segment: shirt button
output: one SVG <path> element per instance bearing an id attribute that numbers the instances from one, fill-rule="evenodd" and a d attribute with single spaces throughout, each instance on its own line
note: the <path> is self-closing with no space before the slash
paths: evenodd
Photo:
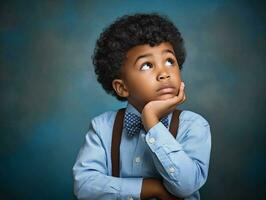
<path id="1" fill-rule="evenodd" d="M 151 144 L 155 143 L 155 138 L 151 137 L 150 139 L 149 137 L 149 143 Z"/>
<path id="2" fill-rule="evenodd" d="M 169 170 L 170 173 L 174 173 L 175 171 L 176 170 L 172 167 L 170 167 Z"/>
<path id="3" fill-rule="evenodd" d="M 128 197 L 128 200 L 134 200 L 133 197 Z"/>
<path id="4" fill-rule="evenodd" d="M 140 157 L 136 157 L 135 160 L 136 163 L 140 163 L 141 162 L 141 158 Z"/>

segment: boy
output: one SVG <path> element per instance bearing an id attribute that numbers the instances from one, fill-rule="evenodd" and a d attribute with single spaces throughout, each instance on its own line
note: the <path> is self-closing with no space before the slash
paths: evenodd
<path id="1" fill-rule="evenodd" d="M 112 133 L 117 112 L 115 111 L 106 112 L 93 119 L 86 135 L 86 140 L 80 151 L 73 169 L 74 179 L 74 189 L 76 196 L 80 199 L 95 199 L 100 200 L 123 199 L 161 199 L 165 200 L 172 199 L 200 199 L 198 191 L 206 181 L 208 172 L 211 144 L 210 128 L 208 123 L 201 115 L 183 109 L 179 117 L 177 136 L 173 137 L 169 131 L 169 125 L 177 105 L 182 103 L 185 99 L 184 84 L 181 80 L 180 72 L 185 59 L 184 43 L 179 31 L 167 18 L 154 13 L 146 14 L 127 15 L 118 19 L 103 32 L 97 42 L 93 58 L 93 62 L 98 79 L 105 90 L 115 96 L 119 100 L 128 102 L 123 121 L 123 125 L 120 148 L 119 169 L 119 177 L 112 176 L 112 162 L 111 158 L 112 138 Z"/>

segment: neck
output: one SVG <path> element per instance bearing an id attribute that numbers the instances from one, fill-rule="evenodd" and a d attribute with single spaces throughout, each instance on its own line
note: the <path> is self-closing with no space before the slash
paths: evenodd
<path id="1" fill-rule="evenodd" d="M 146 104 L 140 105 L 135 104 L 137 103 L 132 102 L 129 100 L 127 101 L 141 114 L 143 109 L 145 105 Z"/>

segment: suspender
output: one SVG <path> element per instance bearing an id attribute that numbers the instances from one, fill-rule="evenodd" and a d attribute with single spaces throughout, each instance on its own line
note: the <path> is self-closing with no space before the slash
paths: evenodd
<path id="1" fill-rule="evenodd" d="M 117 113 L 114 124 L 113 128 L 112 143 L 111 149 L 112 169 L 112 176 L 116 177 L 120 177 L 119 176 L 120 167 L 119 169 L 120 156 L 120 147 L 122 132 L 124 115 L 125 113 L 125 108 L 121 108 Z M 173 113 L 172 118 L 170 123 L 170 127 L 169 129 L 174 138 L 176 138 L 179 123 L 179 119 L 180 113 L 183 111 L 179 110 L 175 110 Z"/>
<path id="2" fill-rule="evenodd" d="M 113 128 L 112 141 L 111 151 L 112 167 L 112 176 L 119 177 L 119 173 L 120 169 L 119 167 L 120 157 L 120 146 L 122 133 L 123 121 L 125 112 L 125 108 L 121 108 L 117 113 L 114 124 Z"/>
<path id="3" fill-rule="evenodd" d="M 170 124 L 169 132 L 170 131 L 174 138 L 176 138 L 178 132 L 177 132 L 179 124 L 179 117 L 182 111 L 180 110 L 175 110 L 173 113 Z"/>

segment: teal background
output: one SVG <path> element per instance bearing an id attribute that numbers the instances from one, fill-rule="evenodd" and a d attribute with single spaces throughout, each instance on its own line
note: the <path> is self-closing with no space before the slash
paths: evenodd
<path id="1" fill-rule="evenodd" d="M 225 199 L 265 199 L 264 189 L 266 180 L 265 165 L 265 78 L 266 26 L 265 4 L 259 1 L 216 0 L 210 1 L 173 1 L 132 1 L 127 0 L 105 1 L 5 1 L 0 3 L 0 109 L 0 199 L 74 199 L 73 192 L 72 167 L 87 130 L 91 118 L 105 111 L 119 108 L 125 105 L 105 93 L 96 80 L 91 61 L 91 57 L 96 40 L 103 28 L 119 16 L 126 14 L 155 11 L 168 15 L 181 31 L 185 40 L 188 54 L 182 74 L 186 87 L 187 100 L 181 107 L 201 114 L 210 122 L 212 134 L 212 148 L 209 177 L 201 192 L 202 200 Z"/>

